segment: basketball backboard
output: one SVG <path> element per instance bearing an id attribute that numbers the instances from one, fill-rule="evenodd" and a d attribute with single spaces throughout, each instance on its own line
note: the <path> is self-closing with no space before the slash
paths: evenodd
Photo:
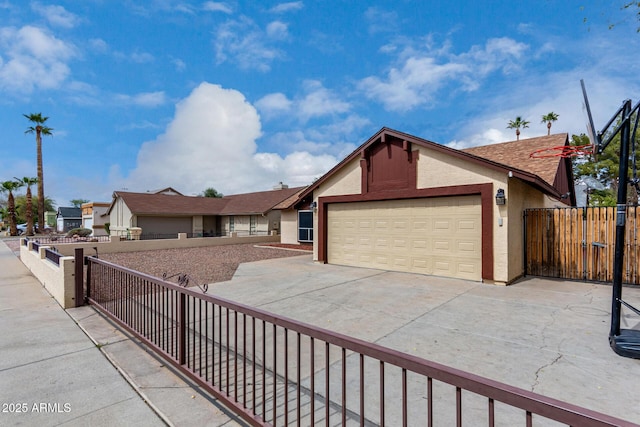
<path id="1" fill-rule="evenodd" d="M 584 100 L 583 107 L 583 112 L 585 113 L 585 117 L 587 132 L 590 142 L 593 147 L 593 152 L 595 155 L 600 154 L 600 146 L 595 127 L 586 90 L 585 84 L 583 79 L 580 80 Z"/>

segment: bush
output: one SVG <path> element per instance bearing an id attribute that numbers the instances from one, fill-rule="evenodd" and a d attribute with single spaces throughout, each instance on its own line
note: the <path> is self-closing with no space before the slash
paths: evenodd
<path id="1" fill-rule="evenodd" d="M 74 228 L 67 232 L 66 237 L 72 237 L 74 236 L 85 237 L 89 236 L 92 232 L 92 230 L 91 229 L 81 228 Z"/>

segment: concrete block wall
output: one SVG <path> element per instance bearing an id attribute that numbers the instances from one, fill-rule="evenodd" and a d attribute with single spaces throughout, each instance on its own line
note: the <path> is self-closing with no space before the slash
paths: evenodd
<path id="1" fill-rule="evenodd" d="M 75 248 L 83 248 L 85 256 L 95 254 L 97 249 L 98 254 L 142 251 L 175 248 L 199 247 L 254 243 L 280 243 L 280 236 L 275 234 L 264 236 L 239 236 L 233 232 L 231 237 L 209 238 L 194 238 L 188 239 L 186 233 L 180 233 L 177 239 L 143 240 L 125 241 L 116 236 L 112 236 L 109 242 L 82 242 L 56 245 L 56 251 L 62 255 L 59 266 L 45 258 L 45 249 L 51 246 L 40 246 L 38 253 L 32 250 L 32 242 L 28 242 L 28 246 L 24 246 L 24 242 L 21 238 L 20 251 L 20 259 L 64 309 L 76 307 L 75 294 Z"/>
<path id="2" fill-rule="evenodd" d="M 33 251 L 31 242 L 25 247 L 21 240 L 20 253 L 20 259 L 54 298 L 64 309 L 76 307 L 75 294 L 75 258 L 72 256 L 64 256 L 60 258 L 60 266 L 45 258 L 45 249 L 50 246 L 40 246 L 38 252 Z"/>
<path id="3" fill-rule="evenodd" d="M 97 248 L 98 254 L 109 253 L 114 253 L 133 252 L 164 249 L 201 247 L 253 243 L 257 244 L 262 243 L 280 243 L 280 236 L 275 234 L 271 235 L 253 236 L 240 236 L 233 234 L 229 237 L 217 237 L 187 238 L 187 233 L 179 233 L 177 239 L 135 240 L 122 240 L 117 236 L 111 236 L 109 242 L 81 242 L 55 245 L 58 252 L 65 256 L 73 256 L 76 248 L 84 248 L 84 255 L 94 255 Z"/>

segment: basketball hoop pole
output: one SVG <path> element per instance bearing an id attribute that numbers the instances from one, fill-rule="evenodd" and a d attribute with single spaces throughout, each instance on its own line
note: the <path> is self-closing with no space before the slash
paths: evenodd
<path id="1" fill-rule="evenodd" d="M 622 300 L 622 289 L 624 262 L 625 237 L 628 177 L 631 131 L 631 115 L 640 109 L 640 102 L 633 108 L 630 100 L 625 100 L 620 108 L 598 136 L 598 153 L 602 152 L 612 140 L 619 131 L 621 140 L 616 216 L 616 226 L 614 260 L 614 274 L 612 288 L 612 300 L 611 327 L 609 337 L 610 346 L 619 355 L 632 358 L 640 358 L 640 330 L 627 329 L 621 330 L 621 304 L 629 305 Z M 617 128 L 609 135 L 606 141 L 602 142 L 600 138 L 616 118 L 621 115 L 621 121 Z M 635 307 L 630 308 L 635 311 Z"/>
<path id="2" fill-rule="evenodd" d="M 621 299 L 623 267 L 624 265 L 624 256 L 626 216 L 627 194 L 630 133 L 630 120 L 624 119 L 621 125 L 620 135 L 621 139 L 620 153 L 619 183 L 618 188 L 616 214 L 616 236 L 614 258 L 614 271 L 612 305 L 612 318 L 610 334 L 610 343 L 616 352 L 615 337 L 620 335 Z M 628 116 L 631 110 L 631 100 L 625 100 L 622 113 L 625 118 Z"/>

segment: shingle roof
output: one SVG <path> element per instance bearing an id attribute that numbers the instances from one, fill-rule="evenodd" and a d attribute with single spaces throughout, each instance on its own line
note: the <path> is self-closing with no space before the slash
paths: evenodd
<path id="1" fill-rule="evenodd" d="M 299 197 L 299 195 L 308 187 L 301 187 L 298 192 L 297 192 L 273 207 L 274 210 L 278 210 L 289 209 L 294 206 L 294 204 L 298 201 Z"/>
<path id="2" fill-rule="evenodd" d="M 306 187 L 296 187 L 284 189 L 228 196 L 221 198 L 228 200 L 226 204 L 220 213 L 225 215 L 242 214 L 253 214 L 264 213 L 274 208 L 279 204 L 290 197 L 297 194 Z"/>
<path id="3" fill-rule="evenodd" d="M 57 212 L 58 216 L 65 218 L 81 218 L 82 216 L 82 210 L 81 208 L 71 207 L 59 207 Z"/>
<path id="4" fill-rule="evenodd" d="M 524 171 L 532 173 L 538 176 L 551 185 L 553 185 L 559 165 L 562 157 L 538 158 L 531 158 L 530 154 L 535 151 L 541 149 L 565 145 L 568 140 L 568 134 L 562 133 L 552 135 L 519 140 L 469 148 L 461 150 L 466 153 L 486 159 Z"/>
<path id="5" fill-rule="evenodd" d="M 339 170 L 346 164 L 363 153 L 370 146 L 375 144 L 387 135 L 416 144 L 497 170 L 508 172 L 512 171 L 513 175 L 529 183 L 547 194 L 557 196 L 561 193 L 554 187 L 555 175 L 559 169 L 561 158 L 539 159 L 529 159 L 530 153 L 538 149 L 564 145 L 568 138 L 566 133 L 562 134 L 541 137 L 471 148 L 464 150 L 459 150 L 392 129 L 384 127 L 307 188 L 301 193 L 298 203 Z"/>
<path id="6" fill-rule="evenodd" d="M 214 198 L 159 194 L 148 193 L 114 192 L 114 202 L 116 197 L 120 196 L 134 215 L 170 215 L 181 216 L 204 215 L 235 215 L 262 214 L 267 212 L 284 200 L 301 191 L 303 187 L 283 189 L 226 196 L 221 198 Z M 110 212 L 113 206 L 113 202 L 108 211 Z"/>

